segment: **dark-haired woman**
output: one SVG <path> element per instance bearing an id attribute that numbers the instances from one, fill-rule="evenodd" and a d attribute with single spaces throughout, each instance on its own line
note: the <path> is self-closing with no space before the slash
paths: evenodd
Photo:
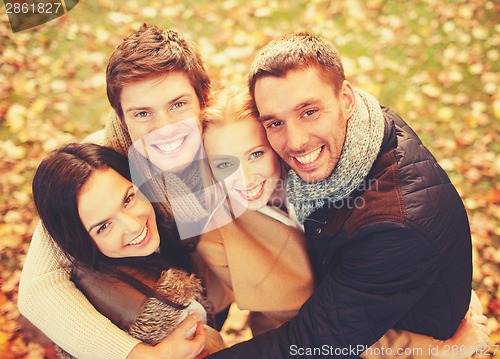
<path id="1" fill-rule="evenodd" d="M 154 348 L 156 356 L 161 348 L 172 358 L 195 358 L 204 348 L 208 330 L 208 351 L 213 352 L 224 346 L 217 331 L 199 324 L 193 326 L 197 319 L 206 323 L 210 314 L 210 303 L 206 300 L 200 281 L 187 273 L 192 270 L 188 251 L 156 215 L 153 205 L 143 197 L 138 189 L 131 183 L 127 159 L 120 154 L 108 148 L 90 144 L 69 144 L 59 149 L 41 163 L 34 177 L 33 186 L 34 202 L 45 229 L 73 265 L 73 280 L 95 307 L 120 327 L 144 342 L 155 345 L 161 342 L 160 348 Z M 144 350 L 148 345 L 140 344 Z M 112 346 L 113 342 L 102 344 Z M 173 331 L 180 324 L 179 330 Z"/>

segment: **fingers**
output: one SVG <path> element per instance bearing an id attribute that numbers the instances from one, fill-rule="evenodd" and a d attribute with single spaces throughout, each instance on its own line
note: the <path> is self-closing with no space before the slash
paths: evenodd
<path id="1" fill-rule="evenodd" d="M 470 312 L 472 316 L 477 315 L 481 315 L 482 313 L 482 309 L 483 309 L 480 301 L 475 291 L 473 289 L 471 293 L 471 298 L 470 302 L 469 311 Z"/>
<path id="2" fill-rule="evenodd" d="M 483 315 L 476 315 L 466 319 L 473 322 L 479 342 L 479 347 L 484 347 L 488 346 L 490 339 L 491 329 L 488 327 L 487 322 L 487 317 Z"/>
<path id="3" fill-rule="evenodd" d="M 196 312 L 194 312 L 186 317 L 181 323 L 178 327 L 183 329 L 188 330 L 192 327 L 196 325 L 196 324 L 199 320 L 199 314 Z"/>
<path id="4" fill-rule="evenodd" d="M 202 359 L 208 356 L 209 354 L 209 353 L 205 348 L 201 353 L 197 355 L 195 359 Z"/>
<path id="5" fill-rule="evenodd" d="M 487 321 L 488 323 L 487 317 L 484 315 L 475 315 L 470 318 L 479 324 L 487 326 Z"/>
<path id="6" fill-rule="evenodd" d="M 203 323 L 202 322 L 198 322 L 197 324 L 196 333 L 194 338 L 192 341 L 195 343 L 199 343 L 203 344 L 203 347 L 205 345 L 207 336 L 206 331 L 206 330 Z"/>
<path id="7" fill-rule="evenodd" d="M 198 321 L 196 327 L 196 332 L 195 336 L 190 342 L 190 343 L 193 347 L 196 359 L 201 358 L 203 358 L 208 355 L 208 351 L 206 355 L 203 355 L 203 352 L 206 345 L 206 331 L 202 322 Z"/>
<path id="8" fill-rule="evenodd" d="M 196 324 L 199 320 L 199 314 L 195 312 L 187 316 L 170 335 L 178 337 L 184 339 L 189 331 L 193 328 L 194 328 Z"/>

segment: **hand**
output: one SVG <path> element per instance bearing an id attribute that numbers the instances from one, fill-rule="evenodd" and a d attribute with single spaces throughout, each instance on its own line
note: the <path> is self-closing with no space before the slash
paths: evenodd
<path id="1" fill-rule="evenodd" d="M 202 359 L 208 356 L 209 354 L 209 352 L 205 349 L 194 359 Z"/>
<path id="2" fill-rule="evenodd" d="M 462 359 L 467 358 L 483 347 L 488 345 L 491 331 L 487 326 L 487 318 L 483 315 L 472 315 L 468 312 L 452 337 L 444 341 L 438 341 L 439 353 L 435 358 L 443 359 L 447 358 Z"/>
<path id="3" fill-rule="evenodd" d="M 471 298 L 469 308 L 468 315 L 473 316 L 478 315 L 482 315 L 482 309 L 483 309 L 480 301 L 475 291 L 473 289 L 471 293 Z"/>
<path id="4" fill-rule="evenodd" d="M 126 359 L 153 359 L 157 358 L 168 359 L 194 359 L 203 352 L 206 342 L 206 332 L 203 323 L 199 321 L 199 313 L 193 313 L 188 316 L 176 329 L 161 342 L 154 346 L 141 343 L 135 346 Z M 187 332 L 196 324 L 196 331 L 195 336 L 192 340 L 186 339 Z M 202 356 L 198 358 L 204 358 Z"/>

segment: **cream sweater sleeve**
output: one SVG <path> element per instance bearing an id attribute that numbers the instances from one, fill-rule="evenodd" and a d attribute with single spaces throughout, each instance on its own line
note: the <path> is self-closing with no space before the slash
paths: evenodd
<path id="1" fill-rule="evenodd" d="M 18 305 L 20 312 L 52 340 L 69 353 L 78 358 L 85 358 L 94 359 L 125 358 L 139 341 L 121 330 L 95 309 L 70 279 L 69 270 L 71 263 L 49 235 L 44 230 L 40 222 L 34 233 L 22 272 L 19 288 Z"/>

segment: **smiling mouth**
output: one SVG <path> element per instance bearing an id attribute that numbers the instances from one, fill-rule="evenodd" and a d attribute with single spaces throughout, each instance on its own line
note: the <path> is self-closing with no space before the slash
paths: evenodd
<path id="1" fill-rule="evenodd" d="M 249 190 L 236 190 L 245 200 L 249 201 L 253 201 L 259 199 L 262 195 L 264 191 L 264 187 L 267 180 L 265 180 L 251 189 Z"/>
<path id="2" fill-rule="evenodd" d="M 307 165 L 317 160 L 323 150 L 324 146 L 321 146 L 321 147 L 303 156 L 293 156 L 294 159 L 298 162 L 303 165 Z"/>
<path id="3" fill-rule="evenodd" d="M 165 154 L 168 154 L 173 153 L 179 150 L 185 142 L 188 136 L 185 136 L 181 138 L 169 143 L 161 144 L 152 144 L 153 148 L 154 147 L 161 152 Z"/>
<path id="4" fill-rule="evenodd" d="M 147 223 L 146 223 L 143 230 L 141 234 L 128 244 L 126 245 L 131 246 L 133 246 L 141 244 L 145 239 L 148 233 L 148 227 Z"/>

